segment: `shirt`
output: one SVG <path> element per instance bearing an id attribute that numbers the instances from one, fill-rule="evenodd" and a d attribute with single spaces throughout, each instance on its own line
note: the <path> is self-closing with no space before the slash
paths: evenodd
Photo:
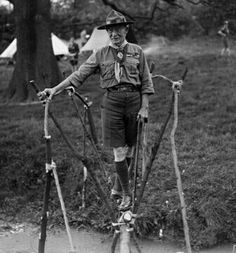
<path id="1" fill-rule="evenodd" d="M 93 53 L 80 67 L 77 71 L 74 72 L 64 81 L 77 87 L 85 81 L 87 77 L 94 73 L 98 68 L 100 72 L 100 87 L 104 89 L 112 87 L 118 84 L 121 83 L 133 84 L 135 86 L 140 87 L 141 94 L 154 94 L 154 89 L 153 84 L 149 70 L 145 55 L 141 47 L 135 44 L 128 43 L 125 61 L 123 62 L 121 67 L 123 68 L 122 74 L 120 77 L 120 81 L 119 83 L 115 77 L 115 72 L 114 68 L 115 62 L 114 56 L 112 52 L 112 47 L 108 46 L 102 48 Z"/>
<path id="2" fill-rule="evenodd" d="M 120 47 L 118 47 L 110 42 L 109 46 L 112 47 L 113 54 L 115 61 L 114 72 L 115 70 L 115 77 L 117 80 L 119 84 L 120 82 L 120 76 L 122 75 L 123 67 L 121 67 L 122 64 L 126 57 L 127 47 L 128 41 L 127 43 L 126 39 Z"/>

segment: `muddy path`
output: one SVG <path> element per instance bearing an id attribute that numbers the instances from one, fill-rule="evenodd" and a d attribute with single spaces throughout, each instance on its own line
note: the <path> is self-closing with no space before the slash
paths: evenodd
<path id="1" fill-rule="evenodd" d="M 39 228 L 29 224 L 20 223 L 22 224 L 2 224 L 0 227 L 0 253 L 38 253 L 38 244 Z M 110 252 L 110 248 L 112 239 L 111 235 L 102 234 L 89 230 L 84 229 L 78 230 L 72 229 L 71 231 L 73 243 L 76 249 L 76 253 L 101 253 Z M 45 249 L 45 253 L 70 253 L 70 244 L 65 230 L 52 228 L 49 232 L 48 231 Z M 170 253 L 185 252 L 184 250 L 175 245 L 171 245 L 156 239 L 148 239 L 143 240 L 139 240 L 139 245 L 143 253 Z M 200 253 L 231 253 L 232 251 L 233 245 L 226 245 L 212 249 L 200 251 Z M 133 252 L 137 252 L 134 246 L 132 246 Z M 117 247 L 117 252 L 119 252 Z"/>

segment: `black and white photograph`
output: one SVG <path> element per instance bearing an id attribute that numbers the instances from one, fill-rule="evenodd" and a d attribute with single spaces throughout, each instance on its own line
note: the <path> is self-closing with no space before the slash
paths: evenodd
<path id="1" fill-rule="evenodd" d="M 236 252 L 236 0 L 230 0 L 21 0 L 0 0 L 0 253 L 232 253 Z"/>

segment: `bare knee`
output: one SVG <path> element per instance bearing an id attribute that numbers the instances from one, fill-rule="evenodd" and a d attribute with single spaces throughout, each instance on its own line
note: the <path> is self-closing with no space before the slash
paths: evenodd
<path id="1" fill-rule="evenodd" d="M 113 148 L 114 158 L 115 162 L 120 162 L 124 160 L 125 160 L 128 150 L 128 147 L 126 146 L 123 147 Z"/>

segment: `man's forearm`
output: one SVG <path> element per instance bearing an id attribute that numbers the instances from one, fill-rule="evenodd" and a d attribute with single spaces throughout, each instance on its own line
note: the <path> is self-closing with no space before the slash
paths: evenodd
<path id="1" fill-rule="evenodd" d="M 52 88 L 54 89 L 56 93 L 62 91 L 66 88 L 72 84 L 70 82 L 67 77 L 66 79 L 62 81 L 62 82 Z"/>
<path id="2" fill-rule="evenodd" d="M 142 94 L 142 102 L 141 107 L 147 109 L 148 109 L 149 105 L 149 94 Z"/>

